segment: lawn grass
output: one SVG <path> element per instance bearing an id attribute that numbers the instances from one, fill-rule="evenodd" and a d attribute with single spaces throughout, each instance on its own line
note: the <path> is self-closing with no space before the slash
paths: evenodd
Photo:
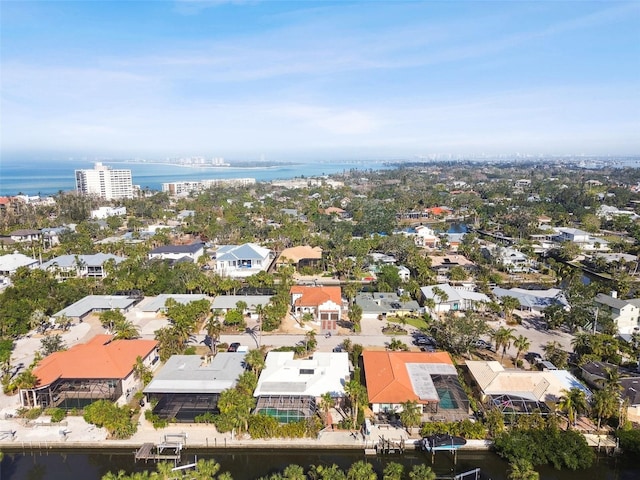
<path id="1" fill-rule="evenodd" d="M 427 329 L 428 326 L 426 322 L 423 318 L 407 317 L 401 318 L 403 317 L 388 317 L 387 320 L 390 323 L 395 323 L 402 324 L 402 320 L 404 320 L 406 324 L 414 327 L 421 330 L 423 329 Z"/>

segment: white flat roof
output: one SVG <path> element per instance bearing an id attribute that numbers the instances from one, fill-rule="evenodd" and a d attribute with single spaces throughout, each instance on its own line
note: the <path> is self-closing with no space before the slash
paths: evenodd
<path id="1" fill-rule="evenodd" d="M 344 396 L 344 385 L 350 376 L 348 356 L 347 352 L 315 352 L 312 358 L 300 359 L 294 359 L 294 352 L 269 352 L 266 359 L 266 365 L 259 378 L 257 387 L 254 393 L 255 397 L 267 395 L 304 395 L 318 397 L 328 392 L 333 396 Z"/>

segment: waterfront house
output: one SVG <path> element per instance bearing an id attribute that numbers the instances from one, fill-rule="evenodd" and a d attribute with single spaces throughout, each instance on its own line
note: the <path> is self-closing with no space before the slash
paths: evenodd
<path id="1" fill-rule="evenodd" d="M 504 412 L 510 411 L 515 414 L 531 413 L 537 409 L 547 413 L 554 410 L 556 404 L 565 393 L 573 388 L 580 388 L 589 399 L 592 393 L 574 376 L 566 370 L 548 370 L 538 371 L 515 369 L 506 369 L 497 361 L 469 361 L 465 362 L 470 375 L 472 387 L 476 389 L 480 395 L 483 402 Z"/>
<path id="2" fill-rule="evenodd" d="M 337 406 L 342 404 L 345 396 L 344 385 L 349 380 L 350 372 L 348 356 L 347 352 L 315 352 L 312 357 L 303 359 L 294 359 L 294 351 L 286 352 L 269 352 L 266 357 L 265 366 L 260 375 L 254 395 L 257 399 L 255 413 L 273 416 L 283 423 L 293 422 L 312 417 L 317 413 L 317 406 L 323 394 L 329 393 Z"/>
<path id="3" fill-rule="evenodd" d="M 141 387 L 140 380 L 134 376 L 134 366 L 139 356 L 145 367 L 152 369 L 158 361 L 157 344 L 155 340 L 134 339 L 130 340 L 113 340 L 112 335 L 97 335 L 87 343 L 76 345 L 66 350 L 53 353 L 42 360 L 32 371 L 38 381 L 34 388 L 20 389 L 20 399 L 22 407 L 31 407 L 38 406 L 42 408 L 55 407 L 67 409 L 77 408 L 81 409 L 98 400 L 109 400 L 122 405 L 127 404 Z"/>
<path id="4" fill-rule="evenodd" d="M 458 380 L 457 371 L 448 352 L 411 352 L 389 351 L 369 351 L 365 350 L 362 355 L 369 403 L 374 414 L 397 413 L 402 411 L 402 402 L 415 401 L 426 420 L 461 420 L 469 417 L 469 400 Z"/>
<path id="5" fill-rule="evenodd" d="M 594 300 L 594 305 L 598 310 L 599 313 L 606 313 L 610 316 L 617 328 L 618 333 L 624 335 L 632 335 L 640 325 L 640 299 L 624 300 L 617 298 L 617 292 L 614 291 L 609 295 L 602 293 L 597 294 Z"/>
<path id="6" fill-rule="evenodd" d="M 216 355 L 173 355 L 166 362 L 143 391 L 147 397 L 147 401 L 153 405 L 153 413 L 162 418 L 173 421 L 193 423 L 198 415 L 220 413 L 217 404 L 222 391 L 235 387 L 238 378 L 245 370 L 244 364 L 245 352 L 221 352 Z"/>

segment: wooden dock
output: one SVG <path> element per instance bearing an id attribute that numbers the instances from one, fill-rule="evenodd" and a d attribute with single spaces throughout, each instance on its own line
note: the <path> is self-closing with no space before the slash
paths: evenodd
<path id="1" fill-rule="evenodd" d="M 149 443 L 145 443 L 134 453 L 135 461 L 141 460 L 148 461 L 162 461 L 167 460 L 174 461 L 176 464 L 181 458 L 181 452 L 185 441 L 186 444 L 186 435 L 182 434 L 183 435 L 167 435 L 162 443 L 157 444 Z M 167 441 L 168 437 L 179 438 L 183 440 L 183 441 L 172 441 L 174 442 Z"/>

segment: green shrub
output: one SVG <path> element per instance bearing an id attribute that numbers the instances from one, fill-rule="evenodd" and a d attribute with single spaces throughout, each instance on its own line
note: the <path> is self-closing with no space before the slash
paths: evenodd
<path id="1" fill-rule="evenodd" d="M 34 408 L 32 408 L 25 411 L 23 417 L 29 420 L 33 420 L 41 416 L 42 412 L 42 409 L 38 407 Z"/>
<path id="2" fill-rule="evenodd" d="M 212 412 L 205 412 L 205 413 L 197 416 L 196 415 L 194 420 L 196 424 L 197 423 L 211 424 L 215 423 L 216 417 Z"/>
<path id="3" fill-rule="evenodd" d="M 573 470 L 589 468 L 595 459 L 595 453 L 588 445 L 583 435 L 572 430 L 538 429 L 525 430 L 521 429 L 515 429 L 509 432 L 504 432 L 496 437 L 494 443 L 494 448 L 499 455 L 511 462 L 517 459 L 523 459 L 529 461 L 535 466 L 549 464 L 558 469 L 567 468 Z"/>
<path id="4" fill-rule="evenodd" d="M 428 422 L 423 425 L 421 429 L 421 436 L 427 436 L 435 434 L 446 433 L 456 436 L 460 436 L 469 439 L 482 439 L 486 438 L 487 432 L 485 426 L 479 422 L 473 422 L 470 420 L 466 419 L 460 422 Z"/>
<path id="5" fill-rule="evenodd" d="M 44 411 L 45 415 L 50 415 L 51 417 L 51 421 L 55 423 L 57 423 L 61 421 L 65 418 L 66 414 L 65 410 L 64 410 L 60 408 L 49 408 Z"/>
<path id="6" fill-rule="evenodd" d="M 633 430 L 624 429 L 616 431 L 616 435 L 620 442 L 620 446 L 626 456 L 627 455 L 640 456 L 640 430 L 635 429 Z"/>
<path id="7" fill-rule="evenodd" d="M 124 439 L 129 438 L 137 431 L 137 425 L 133 423 L 131 418 L 132 412 L 130 408 L 126 407 L 118 407 L 113 402 L 106 400 L 98 400 L 85 408 L 83 417 L 86 421 L 99 427 L 105 427 L 108 431 L 111 437 L 118 439 Z"/>
<path id="8" fill-rule="evenodd" d="M 160 417 L 151 410 L 145 410 L 145 419 L 150 422 L 151 422 L 155 429 L 164 428 L 168 426 L 169 422 L 168 420 Z"/>

